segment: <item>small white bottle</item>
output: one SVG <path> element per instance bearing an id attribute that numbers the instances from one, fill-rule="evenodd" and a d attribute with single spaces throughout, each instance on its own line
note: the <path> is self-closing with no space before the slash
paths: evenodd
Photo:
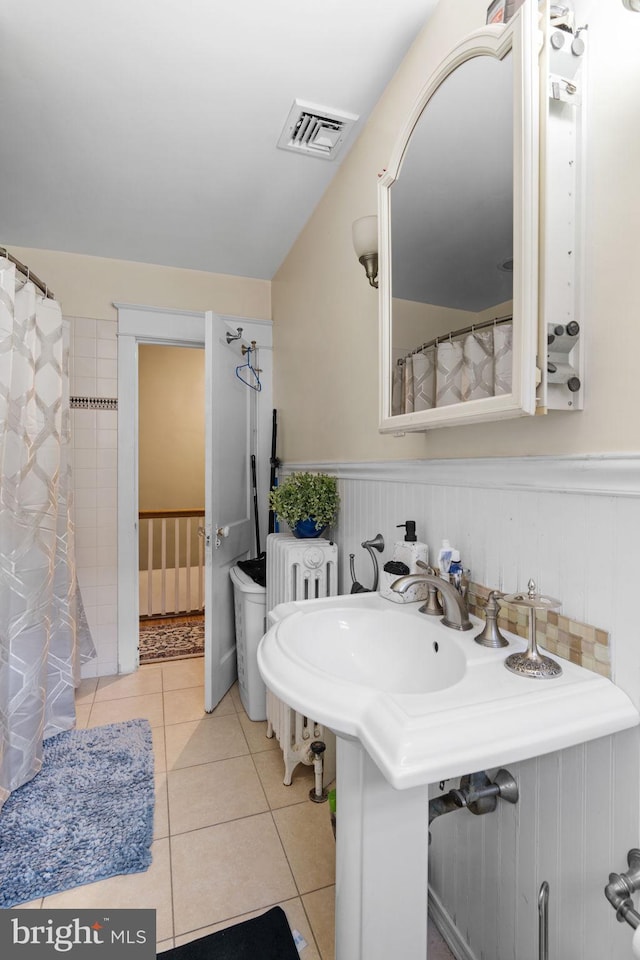
<path id="1" fill-rule="evenodd" d="M 416 522 L 409 520 L 397 527 L 404 527 L 406 531 L 404 540 L 395 542 L 391 564 L 386 564 L 381 575 L 381 595 L 395 602 L 403 603 L 426 599 L 428 592 L 428 587 L 426 583 L 419 583 L 411 586 L 403 595 L 391 590 L 391 584 L 402 574 L 394 571 L 389 571 L 385 568 L 394 564 L 402 564 L 407 568 L 403 575 L 420 573 L 425 571 L 418 565 L 418 561 L 426 565 L 428 561 L 428 544 L 418 541 L 415 530 Z"/>
<path id="2" fill-rule="evenodd" d="M 454 552 L 448 539 L 443 539 L 441 547 L 438 554 L 437 564 L 440 576 L 447 581 L 449 578 L 449 569 Z"/>

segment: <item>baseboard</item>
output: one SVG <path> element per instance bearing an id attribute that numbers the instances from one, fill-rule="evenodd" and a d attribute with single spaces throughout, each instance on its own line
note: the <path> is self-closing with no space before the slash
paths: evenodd
<path id="1" fill-rule="evenodd" d="M 454 956 L 458 960 L 478 960 L 462 936 L 437 895 L 429 887 L 428 900 L 429 915 Z"/>

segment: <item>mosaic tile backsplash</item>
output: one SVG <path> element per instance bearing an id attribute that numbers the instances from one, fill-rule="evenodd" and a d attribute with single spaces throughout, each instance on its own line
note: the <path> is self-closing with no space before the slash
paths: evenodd
<path id="1" fill-rule="evenodd" d="M 570 661 L 606 677 L 611 678 L 611 669 L 609 635 L 607 631 L 571 619 L 555 611 L 536 611 L 536 641 L 545 651 Z M 528 610 L 501 602 L 498 624 L 501 628 L 528 640 Z M 470 581 L 467 596 L 469 612 L 481 619 L 485 618 L 484 608 L 492 588 Z"/>

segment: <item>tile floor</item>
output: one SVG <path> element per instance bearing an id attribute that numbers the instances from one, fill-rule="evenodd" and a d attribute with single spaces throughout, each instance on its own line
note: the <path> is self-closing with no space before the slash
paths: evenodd
<path id="1" fill-rule="evenodd" d="M 153 728 L 156 777 L 156 811 L 152 866 L 144 873 L 115 877 L 26 904 L 30 907 L 147 907 L 156 909 L 158 952 L 181 944 L 281 904 L 292 927 L 300 931 L 308 945 L 301 951 L 302 960 L 334 960 L 333 927 L 335 845 L 326 804 L 315 805 L 307 799 L 313 783 L 312 768 L 299 766 L 291 786 L 282 785 L 283 763 L 277 741 L 265 738 L 266 724 L 249 721 L 234 686 L 211 715 L 203 712 L 203 660 L 191 659 L 144 666 L 135 674 L 82 681 L 77 698 L 78 726 L 89 727 L 145 716 Z M 429 939 L 429 960 L 454 960 L 433 927 Z"/>

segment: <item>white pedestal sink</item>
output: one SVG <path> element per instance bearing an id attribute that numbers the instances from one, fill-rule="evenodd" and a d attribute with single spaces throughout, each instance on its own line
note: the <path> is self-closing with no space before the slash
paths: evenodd
<path id="1" fill-rule="evenodd" d="M 419 603 L 395 605 L 376 594 L 356 595 L 282 604 L 271 614 L 276 621 L 259 644 L 258 663 L 267 686 L 283 701 L 334 730 L 338 738 L 337 771 L 336 960 L 425 960 L 427 953 L 428 784 L 558 750 L 636 725 L 640 718 L 627 696 L 609 680 L 564 660 L 562 677 L 539 681 L 509 674 L 502 662 L 509 653 L 526 648 L 524 640 L 507 634 L 512 646 L 501 650 L 485 649 L 472 641 L 479 628 L 461 634 L 418 612 Z"/>

